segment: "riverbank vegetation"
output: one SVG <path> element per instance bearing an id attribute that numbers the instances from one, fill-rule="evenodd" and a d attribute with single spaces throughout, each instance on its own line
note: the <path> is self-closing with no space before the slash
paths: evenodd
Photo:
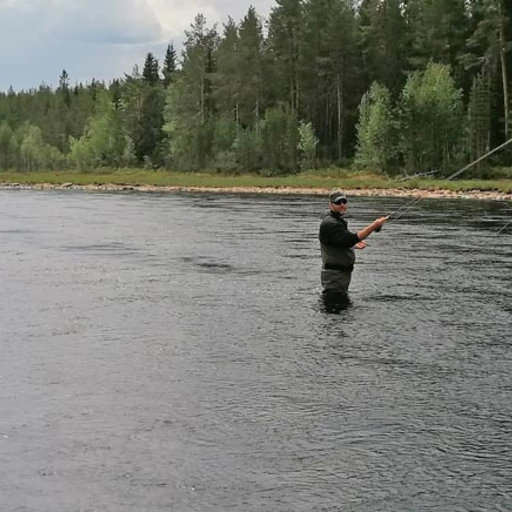
<path id="1" fill-rule="evenodd" d="M 348 190 L 401 190 L 405 191 L 413 189 L 426 191 L 447 190 L 459 192 L 472 191 L 490 191 L 512 195 L 512 179 L 486 180 L 473 179 L 469 180 L 445 181 L 420 177 L 406 180 L 386 177 L 381 174 L 364 174 L 336 169 L 312 172 L 303 172 L 288 176 L 264 176 L 256 174 L 237 175 L 216 173 L 154 171 L 139 169 L 131 169 L 109 170 L 105 169 L 100 172 L 80 172 L 38 171 L 29 173 L 11 172 L 0 172 L 0 186 L 9 184 L 32 185 L 46 184 L 57 186 L 61 185 L 96 186 L 111 185 L 133 187 L 143 186 L 160 187 L 239 189 L 237 190 L 254 189 L 326 190 L 341 187 Z"/>
<path id="2" fill-rule="evenodd" d="M 109 83 L 95 81 L 73 85 L 65 69 L 55 89 L 43 84 L 33 90 L 0 92 L 0 170 L 25 172 L 14 181 L 38 179 L 40 170 L 54 171 L 48 179 L 67 176 L 55 172 L 73 169 L 89 173 L 81 178 L 76 174 L 68 180 L 89 182 L 95 170 L 135 168 L 159 172 L 129 173 L 136 181 L 191 182 L 204 179 L 191 173 L 210 173 L 207 181 L 284 181 L 316 183 L 328 179 L 315 169 L 348 167 L 364 176 L 371 171 L 374 184 L 423 173 L 440 181 L 421 180 L 420 186 L 432 186 L 510 138 L 512 128 L 509 97 L 512 65 L 512 2 L 505 0 L 452 0 L 444 2 L 425 0 L 277 0 L 266 21 L 251 7 L 240 22 L 230 19 L 221 27 L 209 25 L 202 14 L 197 15 L 186 34 L 181 56 L 170 43 L 161 62 L 149 53 L 140 69 L 136 64 L 131 73 Z M 487 161 L 466 171 L 464 178 L 487 179 L 511 179 L 512 143 Z M 126 171 L 118 171 L 108 179 L 120 178 Z M 401 184 L 412 187 L 414 179 Z M 100 181 L 109 174 L 94 176 Z M 181 174 L 163 172 L 180 170 Z"/>

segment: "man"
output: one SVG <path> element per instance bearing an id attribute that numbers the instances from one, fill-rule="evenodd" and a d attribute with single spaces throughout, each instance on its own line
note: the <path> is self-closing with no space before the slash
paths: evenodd
<path id="1" fill-rule="evenodd" d="M 355 249 L 363 249 L 367 246 L 364 241 L 372 232 L 380 230 L 389 217 L 380 217 L 359 232 L 353 233 L 349 231 L 344 216 L 348 208 L 348 202 L 344 192 L 336 190 L 329 195 L 329 211 L 323 216 L 320 226 L 319 236 L 322 262 L 321 281 L 325 294 L 347 294 L 355 261 Z"/>

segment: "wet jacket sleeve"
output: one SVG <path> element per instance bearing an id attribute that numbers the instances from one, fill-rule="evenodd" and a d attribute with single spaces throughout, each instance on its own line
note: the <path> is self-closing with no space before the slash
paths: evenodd
<path id="1" fill-rule="evenodd" d="M 320 231 L 319 238 L 321 243 L 325 245 L 343 249 L 347 248 L 351 248 L 360 241 L 357 235 L 349 231 L 343 224 L 336 222 L 327 222 L 323 221 L 320 226 Z"/>

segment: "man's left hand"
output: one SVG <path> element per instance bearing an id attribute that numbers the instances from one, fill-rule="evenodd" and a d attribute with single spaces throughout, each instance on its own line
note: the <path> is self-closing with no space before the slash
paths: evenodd
<path id="1" fill-rule="evenodd" d="M 361 249 L 361 250 L 366 248 L 367 244 L 366 242 L 362 241 L 361 241 L 355 245 L 354 248 L 357 249 Z"/>

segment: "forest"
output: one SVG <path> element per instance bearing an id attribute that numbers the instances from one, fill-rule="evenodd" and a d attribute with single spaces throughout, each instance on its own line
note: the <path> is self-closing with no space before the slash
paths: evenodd
<path id="1" fill-rule="evenodd" d="M 265 20 L 252 6 L 241 20 L 227 19 L 222 26 L 210 25 L 201 13 L 192 20 L 179 53 L 171 41 L 164 55 L 147 54 L 144 62 L 134 64 L 132 72 L 106 83 L 93 78 L 87 83 L 75 83 L 64 69 L 55 88 L 42 83 L 29 90 L 0 92 L 0 171 L 80 170 L 85 172 L 101 169 L 133 168 L 261 174 L 277 176 L 330 167 L 350 167 L 394 176 L 421 172 L 444 177 L 512 137 L 512 112 L 510 106 L 512 63 L 512 0 L 277 0 Z M 487 165 L 471 168 L 471 178 L 510 176 L 512 145 L 492 157 Z"/>

